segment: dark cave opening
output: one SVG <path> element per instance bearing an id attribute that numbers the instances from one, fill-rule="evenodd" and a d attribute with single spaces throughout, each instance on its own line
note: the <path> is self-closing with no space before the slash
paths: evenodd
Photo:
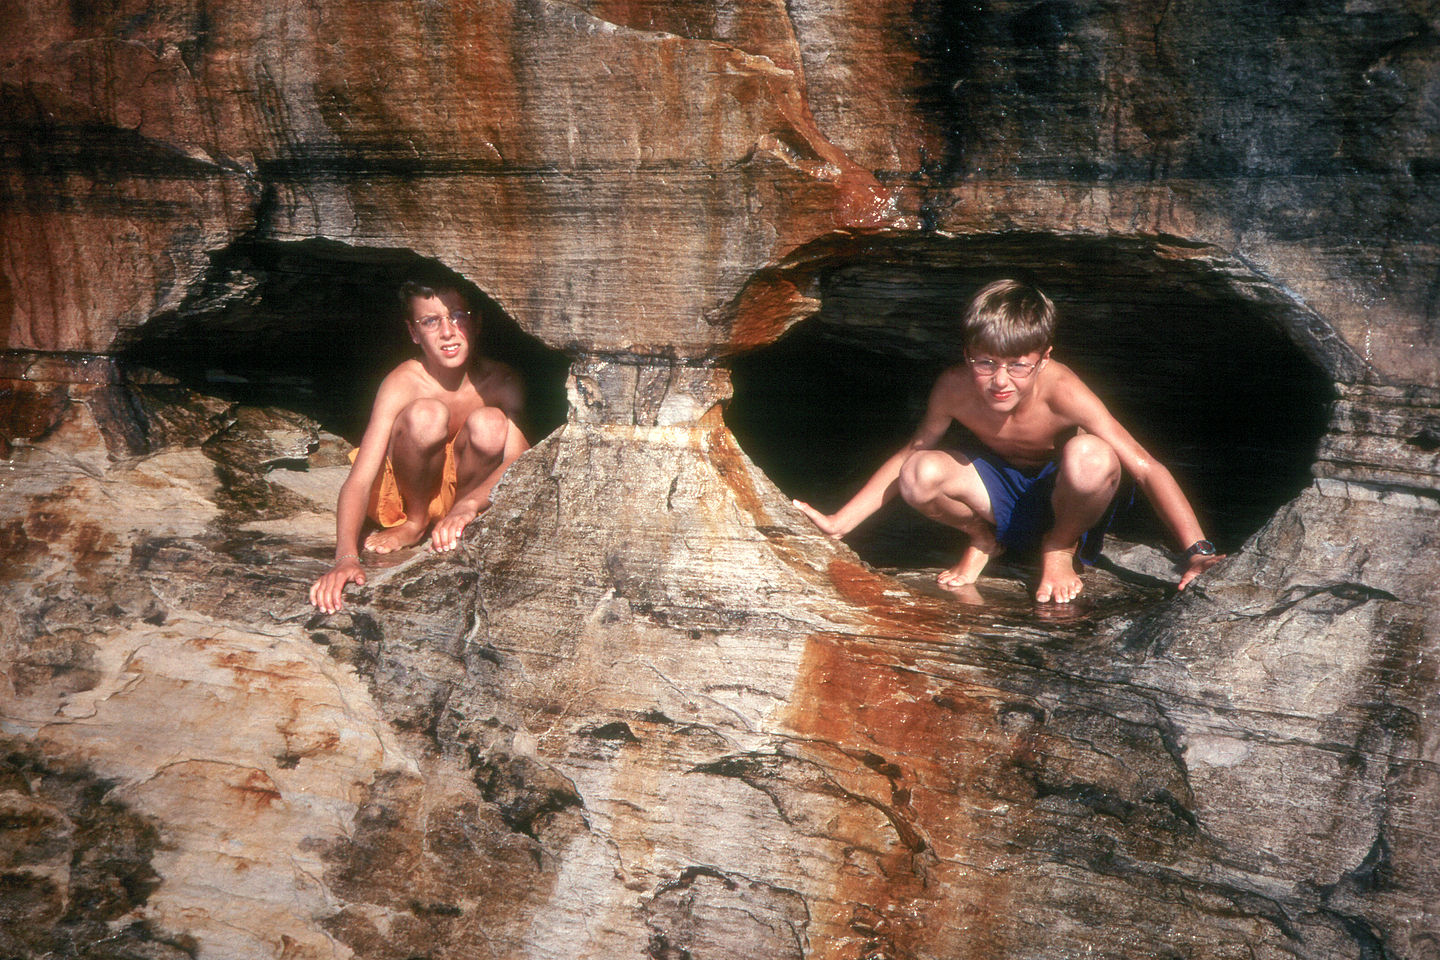
<path id="1" fill-rule="evenodd" d="M 519 370 L 526 387 L 526 433 L 535 443 L 564 422 L 568 410 L 564 385 L 570 359 L 524 332 L 506 312 L 479 288 L 435 262 L 406 249 L 361 248 L 323 239 L 297 242 L 240 241 L 217 254 L 203 283 L 175 312 L 155 317 L 135 331 L 119 353 L 126 367 L 156 370 L 201 393 L 258 405 L 282 407 L 310 416 L 330 431 L 356 443 L 363 432 L 379 382 L 402 360 L 417 353 L 406 331 L 397 291 L 403 280 L 415 275 L 447 275 L 472 303 L 481 322 L 480 351 Z"/>
<path id="2" fill-rule="evenodd" d="M 1137 239 L 1005 235 L 971 238 L 873 237 L 806 264 L 807 294 L 820 302 L 819 310 L 770 345 L 732 359 L 733 395 L 725 421 L 749 456 L 787 494 L 829 511 L 839 507 L 887 456 L 906 442 L 919 422 L 931 385 L 943 368 L 959 359 L 957 333 L 960 316 L 974 291 L 991 280 L 1010 275 L 1036 284 L 1055 300 L 1060 316 L 1053 356 L 1074 368 L 1144 446 L 1170 468 L 1190 498 L 1207 533 L 1222 551 L 1233 551 L 1309 482 L 1317 443 L 1328 421 L 1333 379 L 1286 329 L 1297 327 L 1276 303 L 1196 249 Z M 846 538 L 863 558 L 876 566 L 913 568 L 953 563 L 962 536 L 922 517 L 897 499 Z M 1176 547 L 1142 495 L 1117 517 L 1111 532 L 1127 540 Z"/>

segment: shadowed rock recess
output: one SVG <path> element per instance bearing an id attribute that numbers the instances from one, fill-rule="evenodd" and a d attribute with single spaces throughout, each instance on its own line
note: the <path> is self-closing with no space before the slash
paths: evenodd
<path id="1" fill-rule="evenodd" d="M 1436 314 L 1437 18 L 1421 4 L 821 2 L 138 3 L 56 6 L 23 0 L 0 11 L 0 871 L 0 957 L 611 958 L 1422 960 L 1440 952 L 1440 613 L 1440 327 Z M 1035 607 L 1021 565 L 998 565 L 967 604 L 930 585 L 955 543 L 898 508 L 843 544 L 817 534 L 789 498 L 836 504 L 914 425 L 931 379 L 953 356 L 955 312 L 977 286 L 1001 274 L 1036 279 L 1063 311 L 1056 354 L 1083 372 L 1187 486 L 1229 558 L 1179 595 L 1162 532 L 1138 510 L 1072 610 Z M 453 268 L 480 305 L 490 349 L 526 373 L 534 448 L 515 463 L 457 552 L 412 550 L 374 562 L 339 614 L 319 616 L 304 595 L 333 553 L 333 503 L 376 378 L 405 351 L 392 288 L 413 267 Z"/>

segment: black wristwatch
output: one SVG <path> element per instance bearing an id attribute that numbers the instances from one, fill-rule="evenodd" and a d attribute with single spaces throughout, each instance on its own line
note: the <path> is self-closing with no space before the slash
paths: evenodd
<path id="1" fill-rule="evenodd" d="M 1186 549 L 1184 555 L 1187 560 L 1197 556 L 1214 556 L 1217 550 L 1211 541 L 1202 538 L 1194 543 Z"/>

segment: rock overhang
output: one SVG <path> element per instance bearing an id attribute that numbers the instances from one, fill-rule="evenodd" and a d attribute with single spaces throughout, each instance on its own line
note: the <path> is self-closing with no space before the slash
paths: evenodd
<path id="1" fill-rule="evenodd" d="M 116 348 L 124 367 L 154 370 L 198 390 L 258 404 L 275 404 L 314 416 L 324 427 L 359 442 L 378 383 L 400 360 L 416 351 L 405 330 L 397 294 L 401 282 L 416 277 L 442 277 L 455 284 L 475 308 L 480 327 L 479 350 L 518 369 L 526 385 L 527 428 L 537 441 L 565 419 L 564 381 L 567 357 L 524 332 L 501 305 L 467 278 L 410 249 L 365 247 L 324 240 L 289 242 L 243 240 L 217 251 L 202 282 L 179 306 L 126 333 Z"/>
<path id="2" fill-rule="evenodd" d="M 906 441 L 918 422 L 935 375 L 958 358 L 958 320 L 972 292 L 990 280 L 1010 275 L 1036 283 L 1056 300 L 1060 315 L 1054 354 L 1079 372 L 1133 433 L 1179 476 L 1217 540 L 1232 551 L 1308 483 L 1338 383 L 1364 377 L 1364 365 L 1314 314 L 1280 288 L 1213 247 L 1163 237 L 1073 235 L 1033 232 L 961 235 L 895 231 L 829 236 L 795 253 L 778 269 L 755 277 L 746 302 L 760 304 L 775 321 L 769 343 L 731 356 L 735 395 L 726 418 L 749 453 L 787 493 L 835 506 L 857 487 L 875 464 Z M 898 509 L 884 523 L 859 532 L 862 554 L 897 564 L 897 550 L 917 548 L 936 562 L 934 551 L 954 541 Z M 1163 540 L 1164 531 L 1143 507 L 1120 526 L 1134 536 Z"/>
<path id="3" fill-rule="evenodd" d="M 1061 305 L 1057 354 L 1086 376 L 1133 431 L 1180 474 L 1216 539 L 1232 551 L 1308 481 L 1336 382 L 1358 377 L 1364 365 L 1303 305 L 1216 249 L 1171 238 L 1015 233 L 967 235 L 893 230 L 829 233 L 756 273 L 712 320 L 731 329 L 729 345 L 691 355 L 674 343 L 615 351 L 571 341 L 568 358 L 531 337 L 483 290 L 459 279 L 482 308 L 489 351 L 518 366 L 527 378 L 538 439 L 563 421 L 640 425 L 697 425 L 717 406 L 763 473 L 789 495 L 831 501 L 914 428 L 933 376 L 954 357 L 955 318 L 971 292 L 992 277 L 1015 274 L 1039 282 Z M 407 271 L 437 265 L 409 249 L 361 247 L 321 240 L 289 243 L 251 240 L 232 244 L 214 257 L 204 282 L 175 310 L 155 318 L 126 337 L 124 360 L 180 374 L 203 388 L 255 400 L 277 399 L 321 416 L 322 423 L 357 438 L 377 379 L 409 346 L 393 316 L 393 289 Z M 856 536 L 861 555 L 885 565 L 914 565 L 896 552 L 910 549 L 936 564 L 955 543 L 947 532 L 898 511 Z M 1143 507 L 1120 526 L 1127 538 L 1162 540 L 1164 533 Z"/>

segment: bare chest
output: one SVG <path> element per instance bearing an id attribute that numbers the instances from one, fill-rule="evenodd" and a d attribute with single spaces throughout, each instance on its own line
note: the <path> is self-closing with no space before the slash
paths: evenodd
<path id="1" fill-rule="evenodd" d="M 1037 405 L 1036 408 L 1015 411 L 1001 415 L 989 410 L 967 410 L 964 418 L 955 418 L 964 426 L 984 445 L 1011 463 L 1023 467 L 1037 467 L 1056 458 L 1061 446 L 1075 433 L 1075 428 L 1046 407 Z"/>

